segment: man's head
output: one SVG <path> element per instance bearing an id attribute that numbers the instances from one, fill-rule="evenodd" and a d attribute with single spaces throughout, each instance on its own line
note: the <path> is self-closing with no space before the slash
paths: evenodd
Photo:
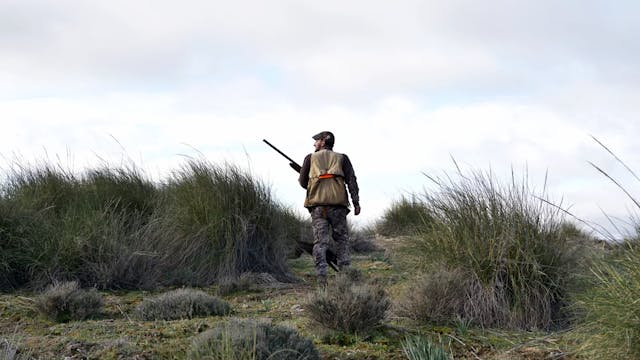
<path id="1" fill-rule="evenodd" d="M 335 138 L 332 132 L 327 131 L 323 131 L 311 137 L 316 141 L 314 144 L 315 148 L 316 146 L 316 151 L 324 148 L 327 149 L 332 149 L 334 145 L 335 141 Z"/>

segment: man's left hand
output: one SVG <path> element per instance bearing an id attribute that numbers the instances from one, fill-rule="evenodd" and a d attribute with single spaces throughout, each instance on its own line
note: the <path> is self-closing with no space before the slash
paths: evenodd
<path id="1" fill-rule="evenodd" d="M 354 215 L 356 215 L 356 216 L 360 214 L 361 209 L 360 206 L 355 206 L 354 209 Z"/>

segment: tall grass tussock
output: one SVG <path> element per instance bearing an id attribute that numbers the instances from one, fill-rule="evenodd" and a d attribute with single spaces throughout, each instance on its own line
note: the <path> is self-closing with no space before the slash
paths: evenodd
<path id="1" fill-rule="evenodd" d="M 550 329 L 566 320 L 565 307 L 567 303 L 568 287 L 578 256 L 574 236 L 569 236 L 562 212 L 544 199 L 544 192 L 537 194 L 525 181 L 519 182 L 512 176 L 511 183 L 504 185 L 498 182 L 492 173 L 474 172 L 463 174 L 460 170 L 458 180 L 447 176 L 446 179 L 430 178 L 436 186 L 434 191 L 423 194 L 420 209 L 428 214 L 418 228 L 418 235 L 410 238 L 409 247 L 418 267 L 424 272 L 422 279 L 411 289 L 407 309 L 411 316 L 427 321 L 452 322 L 456 319 L 471 321 L 479 326 L 529 329 Z"/>
<path id="2" fill-rule="evenodd" d="M 576 306 L 579 317 L 575 338 L 578 344 L 578 352 L 587 358 L 636 359 L 640 358 L 640 309 L 637 302 L 640 297 L 640 244 L 636 240 L 617 245 L 618 249 L 603 258 L 596 259 L 592 266 L 593 276 L 588 287 L 577 296 Z"/>
<path id="3" fill-rule="evenodd" d="M 284 282 L 292 279 L 286 263 L 287 252 L 294 247 L 303 222 L 295 213 L 272 199 L 269 188 L 250 174 L 232 165 L 218 165 L 192 159 L 163 182 L 150 181 L 135 165 L 112 167 L 105 165 L 100 168 L 77 173 L 52 165 L 14 165 L 0 189 L 0 292 L 23 288 L 39 289 L 56 279 L 77 279 L 82 286 L 106 289 L 153 289 L 160 286 L 175 285 L 199 286 L 212 284 L 224 278 L 237 276 L 245 272 L 265 272 Z"/>
<path id="4" fill-rule="evenodd" d="M 608 240 L 610 244 L 603 253 L 593 257 L 591 261 L 591 275 L 584 290 L 577 295 L 576 306 L 576 329 L 573 333 L 574 339 L 578 345 L 577 353 L 585 358 L 602 359 L 606 358 L 617 359 L 640 359 L 640 309 L 638 305 L 640 294 L 640 221 L 637 216 L 631 215 L 629 223 L 634 229 L 624 234 L 626 238 L 622 241 L 611 236 Z M 597 165 L 590 163 L 593 167 L 608 179 L 633 202 L 636 211 L 640 210 L 640 202 L 622 183 Z M 634 179 L 640 182 L 640 178 L 625 163 L 600 141 L 594 137 L 593 139 L 627 170 Z"/>

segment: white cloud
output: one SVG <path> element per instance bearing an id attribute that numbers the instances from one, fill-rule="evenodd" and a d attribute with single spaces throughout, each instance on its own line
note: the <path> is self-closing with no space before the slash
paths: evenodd
<path id="1" fill-rule="evenodd" d="M 247 165 L 270 182 L 284 201 L 298 206 L 303 195 L 285 161 L 260 142 L 265 137 L 300 161 L 312 148 L 311 135 L 329 128 L 337 134 L 336 150 L 350 154 L 362 183 L 363 219 L 372 220 L 402 191 L 420 191 L 425 181 L 422 173 L 453 169 L 452 157 L 464 167 L 493 168 L 499 175 L 526 168 L 537 183 L 548 170 L 550 191 L 557 191 L 581 215 L 601 218 L 598 207 L 623 215 L 629 202 L 586 162 L 594 161 L 633 187 L 627 172 L 588 136 L 596 135 L 636 169 L 635 155 L 640 149 L 634 137 L 640 130 L 636 117 L 639 110 L 640 46 L 635 38 L 640 28 L 634 16 L 640 5 L 630 1 L 488 1 L 479 6 L 473 1 L 426 2 L 417 0 L 383 1 L 195 1 L 57 1 L 7 0 L 0 15 L 0 113 L 4 126 L 0 141 L 0 155 L 17 152 L 31 156 L 72 153 L 76 165 L 91 164 L 97 156 L 121 161 L 124 152 L 157 172 L 167 172 L 183 159 L 177 154 L 201 152 L 212 161 L 232 160 Z"/>

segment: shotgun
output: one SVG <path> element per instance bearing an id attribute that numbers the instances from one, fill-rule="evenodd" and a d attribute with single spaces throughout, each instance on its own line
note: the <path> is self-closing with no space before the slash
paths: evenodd
<path id="1" fill-rule="evenodd" d="M 290 162 L 289 164 L 295 171 L 299 173 L 302 167 L 298 164 L 292 159 L 265 139 L 263 139 L 263 143 L 264 142 L 284 157 Z"/>

